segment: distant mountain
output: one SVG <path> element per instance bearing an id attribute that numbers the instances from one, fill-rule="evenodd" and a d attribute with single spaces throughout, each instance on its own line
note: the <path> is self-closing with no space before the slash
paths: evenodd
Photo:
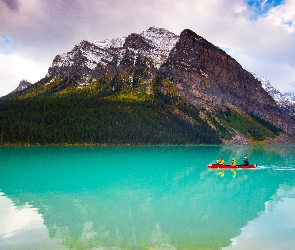
<path id="1" fill-rule="evenodd" d="M 25 89 L 31 86 L 33 84 L 31 83 L 26 80 L 21 80 L 18 86 L 14 91 L 20 91 Z"/>
<path id="2" fill-rule="evenodd" d="M 293 83 L 290 83 L 290 89 L 287 91 L 283 93 L 284 97 L 286 98 L 294 104 L 295 104 L 295 82 L 291 82 Z"/>
<path id="3" fill-rule="evenodd" d="M 262 79 L 245 70 L 238 62 L 225 52 L 191 30 L 183 30 L 179 36 L 162 28 L 152 27 L 138 34 L 131 34 L 123 38 L 89 41 L 82 41 L 70 51 L 55 57 L 45 77 L 38 82 L 20 91 L 12 93 L 1 99 L 4 104 L 6 99 L 21 100 L 31 107 L 29 102 L 39 100 L 47 104 L 40 104 L 39 112 L 46 107 L 55 109 L 50 111 L 42 110 L 48 114 L 55 114 L 54 118 L 49 119 L 40 113 L 34 115 L 44 124 L 44 130 L 48 130 L 47 122 L 52 131 L 56 136 L 54 142 L 67 141 L 70 134 L 80 133 L 79 137 L 70 138 L 74 141 L 118 142 L 155 143 L 224 143 L 251 143 L 256 140 L 261 141 L 271 137 L 278 137 L 280 130 L 292 137 L 295 130 L 295 122 L 291 112 L 279 101 L 274 89 L 266 87 Z M 174 133 L 178 134 L 177 141 L 166 135 Z M 61 124 L 53 124 L 52 119 L 60 119 Z M 58 127 L 65 127 L 66 132 L 60 132 Z M 109 107 L 117 107 L 116 115 Z M 102 117 L 109 117 L 112 121 L 103 120 Z M 115 139 L 118 133 L 122 134 L 120 139 Z M 48 135 L 39 136 L 47 139 Z M 105 110 L 97 110 L 103 106 Z M 81 109 L 82 104 L 87 110 Z M 69 115 L 75 115 L 75 119 Z M 104 134 L 108 135 L 106 140 Z"/>
<path id="4" fill-rule="evenodd" d="M 253 76 L 262 83 L 262 86 L 266 91 L 276 102 L 279 107 L 284 110 L 290 115 L 293 117 L 295 117 L 295 98 L 294 92 L 289 91 L 291 92 L 282 93 L 277 90 L 270 84 L 269 80 L 252 72 Z"/>

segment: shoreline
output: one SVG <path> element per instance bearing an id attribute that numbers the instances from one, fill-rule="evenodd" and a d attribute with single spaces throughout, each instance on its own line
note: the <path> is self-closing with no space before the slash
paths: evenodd
<path id="1" fill-rule="evenodd" d="M 147 147 L 160 146 L 166 147 L 164 146 L 219 146 L 258 146 L 279 145 L 295 145 L 295 142 L 291 143 L 273 143 L 264 142 L 260 143 L 250 143 L 246 144 L 240 143 L 232 144 L 234 143 L 213 144 L 121 144 L 95 143 L 89 144 L 91 143 L 71 143 L 73 144 L 67 143 L 44 144 L 36 143 L 29 144 L 25 143 L 21 144 L 6 143 L 0 144 L 0 147 L 86 147 L 132 147 L 143 146 Z"/>
<path id="2" fill-rule="evenodd" d="M 42 143 L 35 143 L 21 142 L 15 143 L 5 142 L 0 143 L 0 147 L 21 146 L 52 146 L 75 147 L 96 147 L 119 146 L 167 146 L 184 145 L 182 146 L 196 145 L 200 146 L 201 145 L 249 145 L 295 145 L 295 137 L 291 137 L 291 136 L 284 133 L 281 133 L 277 136 L 273 138 L 268 137 L 262 141 L 259 141 L 247 138 L 243 135 L 236 130 L 236 136 L 230 140 L 222 139 L 222 144 L 195 144 L 191 143 L 183 144 L 173 144 L 165 143 L 161 144 L 141 143 L 93 143 L 84 142 L 80 143 L 76 142 L 70 143 L 50 143 L 46 144 Z"/>

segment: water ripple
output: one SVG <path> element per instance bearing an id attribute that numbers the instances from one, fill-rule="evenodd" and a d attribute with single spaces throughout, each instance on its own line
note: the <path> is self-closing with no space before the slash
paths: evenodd
<path id="1" fill-rule="evenodd" d="M 257 166 L 257 168 L 255 169 L 260 170 L 268 170 L 283 171 L 295 171 L 295 166 L 279 166 L 274 165 L 270 166 Z"/>

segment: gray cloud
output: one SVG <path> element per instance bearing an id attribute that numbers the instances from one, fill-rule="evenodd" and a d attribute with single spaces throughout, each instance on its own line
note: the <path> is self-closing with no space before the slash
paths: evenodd
<path id="1" fill-rule="evenodd" d="M 19 8 L 19 1 L 17 0 L 1 0 L 8 8 L 9 9 L 12 11 L 18 12 Z"/>

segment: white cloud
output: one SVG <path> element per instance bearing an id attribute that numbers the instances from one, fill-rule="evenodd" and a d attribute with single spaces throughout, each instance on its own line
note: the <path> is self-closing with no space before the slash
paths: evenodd
<path id="1" fill-rule="evenodd" d="M 28 204 L 20 207 L 16 207 L 10 199 L 0 192 L 0 206 L 1 210 L 0 217 L 0 243 L 1 249 L 15 249 L 20 246 L 24 249 L 31 249 L 32 245 L 36 246 L 36 249 L 68 249 L 62 245 L 61 240 L 57 239 L 50 238 L 46 227 L 43 223 L 43 219 L 41 214 L 39 214 L 36 208 L 34 208 Z"/>
<path id="2" fill-rule="evenodd" d="M 10 92 L 16 88 L 21 80 L 25 79 L 32 83 L 35 83 L 46 75 L 48 65 L 30 58 L 14 53 L 12 54 L 0 54 L 0 77 L 1 81 L 0 96 L 2 96 Z"/>
<path id="3" fill-rule="evenodd" d="M 0 235 L 2 235 L 6 238 L 13 236 L 16 232 L 25 228 L 32 227 L 44 227 L 43 222 L 41 215 L 36 212 L 36 209 L 34 209 L 29 206 L 24 206 L 18 209 L 16 209 L 10 199 L 6 198 L 0 191 L 0 202 L 2 210 L 1 209 L 0 223 L 1 227 L 0 228 Z"/>
<path id="4" fill-rule="evenodd" d="M 269 16 L 277 20 L 277 22 L 280 25 L 284 26 L 284 28 L 288 30 L 289 33 L 294 33 L 295 29 L 295 1 L 293 0 L 286 0 L 284 5 L 277 6 L 277 7 L 272 9 L 269 13 Z M 293 38 L 294 39 L 295 39 L 294 35 Z"/>
<path id="5" fill-rule="evenodd" d="M 265 202 L 265 209 L 262 213 L 258 214 L 258 217 L 248 223 L 245 227 L 241 229 L 241 234 L 233 239 L 230 246 L 223 248 L 223 250 L 259 249 L 266 249 L 270 250 L 283 249 L 294 249 L 294 226 L 295 220 L 293 216 L 295 206 L 294 191 L 286 191 L 280 188 L 275 196 L 269 201 Z"/>

